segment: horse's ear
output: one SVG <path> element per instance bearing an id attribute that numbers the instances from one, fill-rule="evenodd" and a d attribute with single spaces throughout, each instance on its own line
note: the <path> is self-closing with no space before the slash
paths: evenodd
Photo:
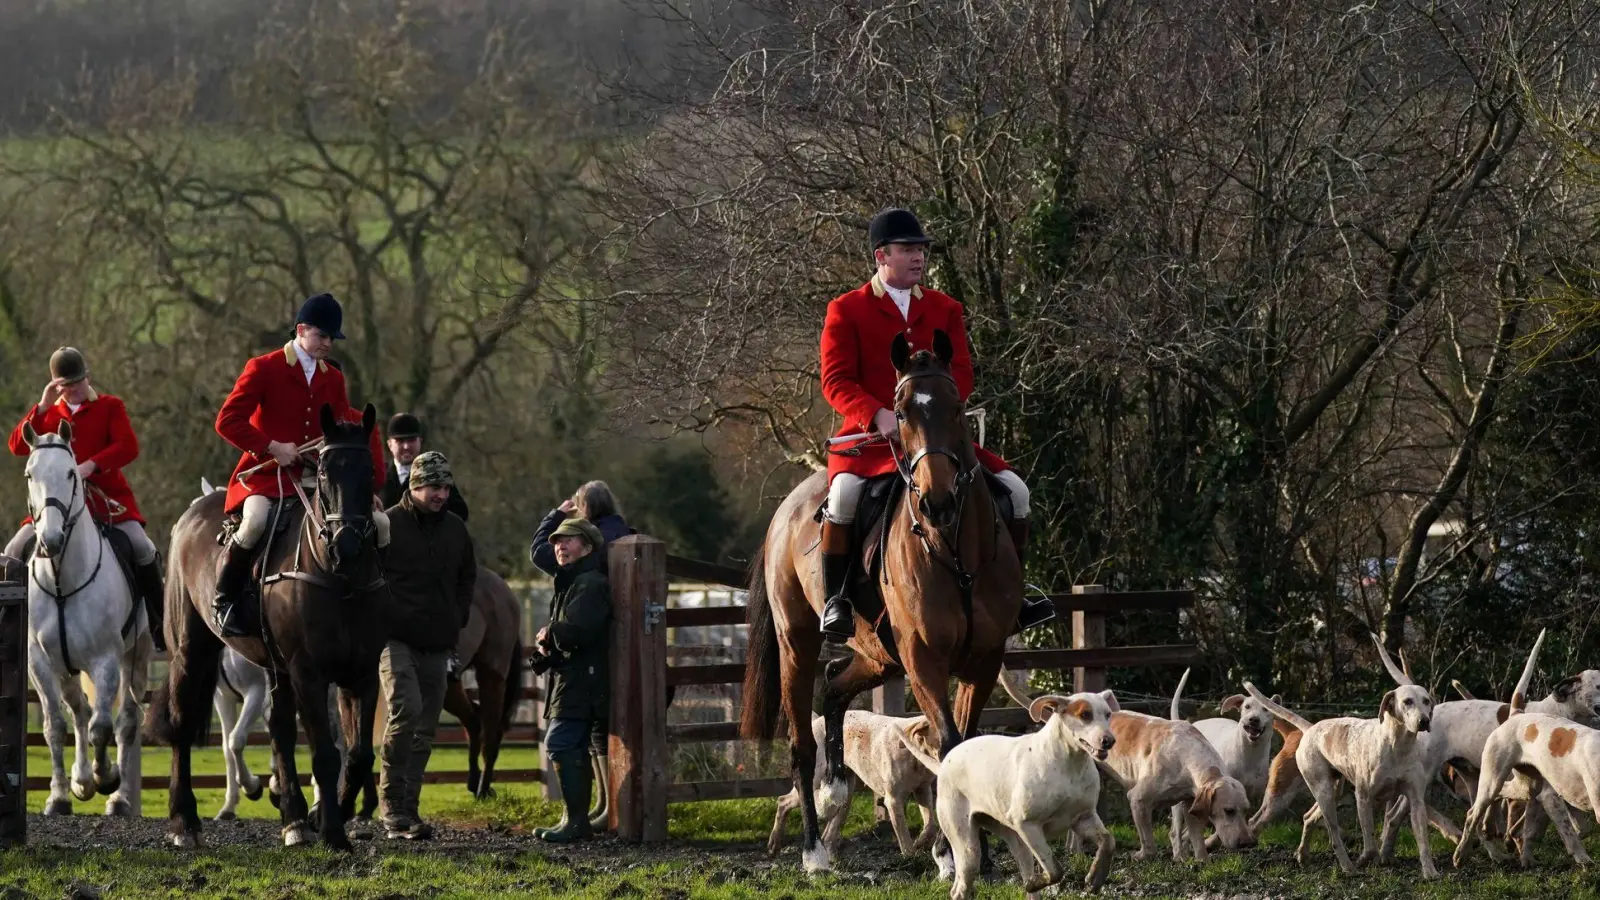
<path id="1" fill-rule="evenodd" d="M 70 444 L 72 441 L 72 426 L 69 420 L 63 419 L 58 426 L 57 433 L 63 440 Z"/>
<path id="2" fill-rule="evenodd" d="M 24 441 L 31 450 L 34 446 L 38 436 L 30 422 L 24 421 L 22 429 L 22 433 Z"/>
<path id="3" fill-rule="evenodd" d="M 320 407 L 320 423 L 324 437 L 331 439 L 336 430 L 338 423 L 330 404 L 324 404 Z"/>
<path id="4" fill-rule="evenodd" d="M 892 343 L 891 350 L 891 360 L 897 372 L 904 374 L 907 369 L 910 353 L 909 344 L 903 333 L 897 333 Z"/>
<path id="5" fill-rule="evenodd" d="M 948 366 L 953 358 L 953 344 L 948 334 L 943 329 L 935 329 L 933 337 L 933 352 L 941 363 Z"/>
<path id="6" fill-rule="evenodd" d="M 363 410 L 362 423 L 364 434 L 370 435 L 375 426 L 377 413 L 375 407 L 372 403 L 368 403 Z"/>

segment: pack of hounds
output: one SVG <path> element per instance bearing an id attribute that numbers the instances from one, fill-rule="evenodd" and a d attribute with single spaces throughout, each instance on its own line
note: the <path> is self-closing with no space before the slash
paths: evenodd
<path id="1" fill-rule="evenodd" d="M 1465 700 L 1438 702 L 1374 641 L 1395 688 L 1383 694 L 1374 718 L 1340 717 L 1311 722 L 1248 682 L 1220 708 L 1239 717 L 1185 721 L 1179 713 L 1187 670 L 1172 699 L 1170 719 L 1122 710 L 1113 691 L 1030 697 L 1020 676 L 1006 672 L 1001 684 L 1040 727 L 1025 736 L 984 735 L 963 742 L 941 760 L 927 720 L 849 711 L 844 725 L 845 761 L 859 783 L 883 801 L 901 853 L 914 854 L 933 847 L 942 832 L 949 846 L 933 853 L 954 900 L 972 897 L 981 862 L 983 831 L 1006 842 L 1030 898 L 1065 877 L 1050 842 L 1065 838 L 1068 854 L 1090 845 L 1095 855 L 1085 885 L 1096 892 L 1109 875 L 1116 843 L 1097 813 L 1103 776 L 1123 787 L 1139 842 L 1135 860 L 1156 856 L 1155 814 L 1169 812 L 1172 857 L 1204 861 L 1212 849 L 1250 849 L 1264 826 L 1285 814 L 1303 790 L 1315 800 L 1303 817 L 1297 861 L 1308 864 L 1307 837 L 1321 823 L 1340 869 L 1348 874 L 1373 861 L 1391 862 L 1399 829 L 1407 822 L 1418 837 L 1432 827 L 1455 844 L 1453 864 L 1460 867 L 1478 838 L 1496 864 L 1513 852 L 1522 866 L 1532 865 L 1534 845 L 1552 823 L 1575 864 L 1589 865 L 1582 840 L 1590 816 L 1600 817 L 1600 684 L 1600 669 L 1564 677 L 1543 700 L 1529 701 L 1528 690 L 1545 635 L 1540 632 L 1509 702 L 1475 699 L 1456 683 Z M 836 848 L 850 798 L 819 795 L 818 813 L 830 851 Z M 1471 806 L 1460 828 L 1427 803 L 1428 789 L 1438 784 Z M 1352 860 L 1336 812 L 1345 790 L 1353 796 L 1363 846 Z M 787 818 L 801 803 L 794 792 L 780 800 L 768 848 L 774 855 L 781 846 Z M 913 839 L 902 809 L 908 799 L 918 803 L 925 826 Z M 1418 858 L 1424 879 L 1439 877 L 1427 840 L 1420 840 Z M 1272 752 L 1273 731 L 1283 737 L 1281 750 Z M 1383 816 L 1381 836 L 1374 832 L 1379 811 Z M 821 742 L 822 720 L 812 721 Z"/>

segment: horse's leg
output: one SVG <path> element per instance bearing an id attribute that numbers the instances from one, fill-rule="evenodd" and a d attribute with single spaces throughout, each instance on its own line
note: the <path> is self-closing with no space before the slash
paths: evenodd
<path id="1" fill-rule="evenodd" d="M 71 815 L 73 810 L 64 760 L 64 748 L 67 738 L 66 706 L 62 699 L 65 681 L 76 681 L 70 677 L 59 678 L 54 671 L 46 651 L 34 640 L 28 643 L 30 677 L 40 703 L 46 740 L 50 752 L 52 769 L 49 795 L 44 808 L 45 815 Z"/>
<path id="2" fill-rule="evenodd" d="M 91 662 L 88 670 L 94 689 L 93 707 L 89 722 L 89 730 L 93 753 L 93 775 L 95 790 L 102 795 L 109 796 L 119 788 L 121 783 L 121 774 L 110 762 L 109 751 L 115 737 L 115 708 L 120 704 L 122 681 L 122 667 L 117 657 L 105 656 Z"/>
<path id="3" fill-rule="evenodd" d="M 119 789 L 107 802 L 106 813 L 110 815 L 142 817 L 142 745 L 143 699 L 148 683 L 148 670 L 154 644 L 147 634 L 139 634 L 126 656 L 126 665 L 122 667 L 123 685 L 120 694 L 120 707 L 116 724 L 117 768 L 121 781 Z"/>
<path id="4" fill-rule="evenodd" d="M 215 817 L 215 821 L 229 821 L 237 818 L 236 810 L 240 797 L 242 753 L 235 752 L 236 732 L 240 721 L 239 706 L 231 692 L 220 687 L 214 693 L 215 698 L 214 705 L 220 721 L 223 741 L 223 754 L 225 769 L 225 796 L 223 805 Z"/>
<path id="5" fill-rule="evenodd" d="M 499 750 L 503 739 L 505 720 L 503 710 L 507 686 L 505 675 L 491 670 L 486 666 L 478 668 L 478 703 L 483 765 L 481 777 L 476 795 L 480 800 L 494 796 L 492 785 Z M 472 742 L 476 745 L 479 741 L 475 735 Z M 602 723 L 596 726 L 604 731 Z"/>
<path id="6" fill-rule="evenodd" d="M 59 691 L 67 710 L 71 713 L 75 739 L 75 753 L 72 771 L 72 795 L 79 800 L 90 800 L 95 794 L 92 766 L 93 756 L 89 727 L 91 712 L 89 702 L 83 690 L 81 675 L 67 675 L 58 673 L 60 687 Z"/>
<path id="7" fill-rule="evenodd" d="M 169 833 L 174 844 L 181 848 L 195 848 L 201 845 L 201 825 L 192 788 L 191 746 L 203 736 L 208 727 L 223 645 L 211 631 L 181 584 L 169 587 L 168 602 L 174 637 L 166 681 L 153 696 L 149 713 L 151 731 L 172 746 L 168 799 L 169 809 Z"/>
<path id="8" fill-rule="evenodd" d="M 342 723 L 348 750 L 339 800 L 342 816 L 347 819 L 355 815 L 357 802 L 371 784 L 374 766 L 374 722 L 377 700 L 377 685 L 373 683 L 360 685 L 355 689 L 341 689 L 339 696 Z"/>
<path id="9" fill-rule="evenodd" d="M 843 738 L 844 717 L 850 702 L 861 692 L 882 684 L 885 674 L 884 666 L 857 652 L 844 668 L 831 676 L 824 690 L 823 701 L 823 713 L 825 728 L 826 783 L 821 788 L 822 795 L 818 814 L 829 819 L 840 806 L 848 803 L 850 793 L 849 780 L 851 776 L 844 763 Z"/>
<path id="10" fill-rule="evenodd" d="M 280 676 L 272 690 L 272 703 L 269 715 L 269 730 L 271 735 L 282 833 L 285 846 L 293 846 L 310 842 L 312 835 L 307 821 L 307 805 L 298 777 L 295 753 L 297 733 L 295 692 L 290 677 Z"/>
<path id="11" fill-rule="evenodd" d="M 478 710 L 468 697 L 462 681 L 458 678 L 448 684 L 442 707 L 458 720 L 467 734 L 469 746 L 468 767 L 466 782 L 469 794 L 477 797 L 481 773 L 478 760 L 481 734 Z M 481 704 L 483 691 L 480 680 L 479 694 Z"/>
<path id="12" fill-rule="evenodd" d="M 908 681 L 919 707 L 940 738 L 939 759 L 943 759 L 963 740 L 951 710 L 948 691 L 949 677 L 948 661 L 920 641 L 910 641 L 909 646 L 901 647 L 901 657 L 904 662 Z M 934 845 L 933 854 L 942 871 L 954 865 L 948 838 L 942 830 Z"/>
<path id="13" fill-rule="evenodd" d="M 313 777 L 321 796 L 329 801 L 320 804 L 319 829 L 325 845 L 340 850 L 354 850 L 345 831 L 343 805 L 347 798 L 338 791 L 343 759 L 334 737 L 329 705 L 329 682 L 296 670 L 291 677 L 296 702 L 302 711 L 301 717 L 312 754 Z M 353 809 L 359 787 L 357 781 L 354 788 L 348 792 L 348 801 Z"/>
<path id="14" fill-rule="evenodd" d="M 813 685 L 817 658 L 822 638 L 819 629 L 802 627 L 799 633 L 779 632 L 782 705 L 791 729 L 791 771 L 795 786 L 800 792 L 803 828 L 802 841 L 802 865 L 807 872 L 828 871 L 831 867 L 830 855 L 821 835 L 813 783 L 817 751 L 813 729 L 809 727 L 813 696 Z M 804 597 L 797 583 L 789 596 Z M 779 602 L 778 597 L 773 595 L 768 602 Z"/>

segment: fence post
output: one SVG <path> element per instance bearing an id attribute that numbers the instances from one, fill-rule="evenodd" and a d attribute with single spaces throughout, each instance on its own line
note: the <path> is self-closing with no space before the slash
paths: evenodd
<path id="1" fill-rule="evenodd" d="M 0 582 L 0 848 L 24 844 L 26 839 L 26 739 L 28 679 L 25 674 L 27 591 L 24 585 L 13 582 Z"/>
<path id="2" fill-rule="evenodd" d="M 903 674 L 896 674 L 887 677 L 882 685 L 873 689 L 871 699 L 872 712 L 884 715 L 899 716 L 905 714 L 905 679 Z"/>
<path id="3" fill-rule="evenodd" d="M 667 595 L 666 554 L 663 541 L 643 535 L 628 535 L 607 546 L 614 618 L 611 654 L 611 717 L 609 764 L 613 798 L 609 824 L 623 840 L 653 842 L 667 839 L 667 790 L 670 784 L 669 753 L 666 730 L 666 630 L 662 621 Z"/>
<path id="4" fill-rule="evenodd" d="M 1073 611 L 1073 645 L 1074 649 L 1102 648 L 1106 645 L 1105 616 L 1103 612 L 1093 611 Z M 1074 692 L 1098 692 L 1106 689 L 1106 672 L 1104 668 L 1074 667 Z M 1107 589 L 1102 585 L 1074 585 L 1071 592 L 1076 595 L 1105 594 Z"/>

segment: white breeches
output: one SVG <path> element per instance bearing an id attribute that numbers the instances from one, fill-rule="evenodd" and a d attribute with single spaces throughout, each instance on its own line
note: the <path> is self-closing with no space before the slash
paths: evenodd
<path id="1" fill-rule="evenodd" d="M 866 479 L 847 473 L 839 473 L 830 481 L 826 517 L 831 523 L 843 525 L 854 523 L 857 508 Z M 1023 480 L 1012 470 L 1006 470 L 995 475 L 1009 490 L 1015 520 L 1029 517 L 1029 489 Z"/>
<path id="2" fill-rule="evenodd" d="M 130 520 L 111 526 L 127 536 L 130 540 L 136 565 L 143 566 L 155 561 L 157 554 L 157 549 L 140 523 Z M 23 548 L 35 535 L 35 526 L 31 522 L 22 526 L 16 534 L 6 546 L 5 554 L 19 559 Z"/>
<path id="3" fill-rule="evenodd" d="M 241 508 L 241 521 L 233 540 L 241 547 L 247 549 L 254 548 L 264 535 L 271 522 L 272 498 L 260 495 L 250 495 L 244 502 Z M 378 547 L 387 547 L 390 541 L 390 523 L 386 513 L 375 508 L 372 514 Z"/>

